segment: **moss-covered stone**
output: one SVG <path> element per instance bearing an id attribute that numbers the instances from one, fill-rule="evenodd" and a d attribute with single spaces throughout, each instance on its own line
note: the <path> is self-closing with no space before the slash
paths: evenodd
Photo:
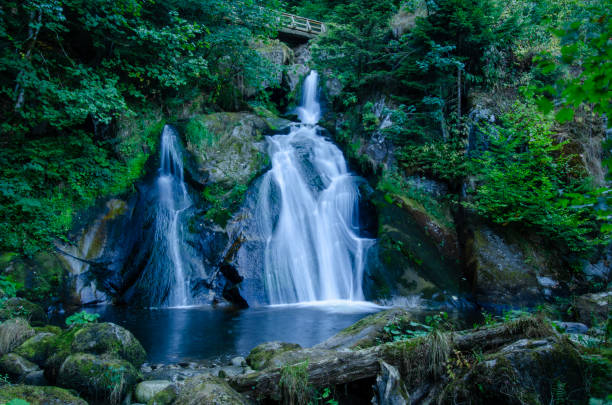
<path id="1" fill-rule="evenodd" d="M 147 403 L 158 393 L 163 390 L 172 385 L 171 381 L 163 380 L 150 380 L 141 382 L 135 387 L 134 392 L 134 396 L 136 401 L 142 403 Z"/>
<path id="2" fill-rule="evenodd" d="M 174 385 L 170 385 L 158 392 L 147 402 L 147 405 L 169 405 L 173 403 L 178 396 L 178 388 Z"/>
<path id="3" fill-rule="evenodd" d="M 281 342 L 268 342 L 259 345 L 253 348 L 246 359 L 247 363 L 255 370 L 261 370 L 271 365 L 270 361 L 274 357 L 286 352 L 301 349 L 301 345 Z"/>
<path id="4" fill-rule="evenodd" d="M 382 336 L 384 327 L 389 324 L 400 319 L 405 319 L 410 317 L 410 313 L 404 309 L 396 308 L 391 309 L 367 316 L 354 324 L 344 329 L 334 336 L 314 347 L 325 349 L 352 349 L 359 348 L 361 349 L 373 346 L 377 344 L 377 339 Z"/>
<path id="5" fill-rule="evenodd" d="M 72 352 L 83 352 L 97 354 L 109 354 L 127 360 L 136 367 L 140 367 L 146 359 L 146 353 L 139 341 L 135 338 L 133 334 L 126 329 L 112 323 L 96 323 L 87 325 L 76 332 L 71 345 Z"/>
<path id="6" fill-rule="evenodd" d="M 14 350 L 15 353 L 36 364 L 43 366 L 45 362 L 53 353 L 57 335 L 51 333 L 41 332 L 43 333 L 38 333 L 24 342 Z"/>
<path id="7" fill-rule="evenodd" d="M 59 370 L 58 381 L 59 385 L 76 390 L 85 397 L 97 400 L 104 400 L 108 403 L 118 403 L 132 388 L 139 378 L 139 374 L 132 364 L 124 360 L 105 356 L 97 356 L 85 353 L 79 353 L 68 356 Z"/>
<path id="8" fill-rule="evenodd" d="M 33 363 L 14 353 L 6 354 L 0 358 L 0 374 L 6 374 L 14 381 L 20 382 L 27 374 L 34 372 L 39 370 L 38 366 Z"/>
<path id="9" fill-rule="evenodd" d="M 0 324 L 0 355 L 11 352 L 15 348 L 20 345 L 29 338 L 35 334 L 34 330 L 27 321 L 21 318 L 17 318 L 13 319 L 10 319 Z"/>
<path id="10" fill-rule="evenodd" d="M 62 333 L 62 329 L 58 326 L 54 325 L 46 325 L 42 326 L 38 326 L 34 327 L 35 331 L 38 333 L 49 333 L 53 334 L 58 335 Z"/>
<path id="11" fill-rule="evenodd" d="M 609 312 L 612 307 L 612 291 L 607 291 L 605 292 L 592 294 L 588 294 L 576 297 L 573 307 L 576 318 L 580 321 L 588 325 L 604 322 L 608 319 Z"/>
<path id="12" fill-rule="evenodd" d="M 17 318 L 23 318 L 29 320 L 32 325 L 44 325 L 47 321 L 47 317 L 45 311 L 38 305 L 23 298 L 10 298 L 2 303 L 0 306 L 0 321 L 4 321 L 8 319 Z"/>
<path id="13" fill-rule="evenodd" d="M 176 405 L 198 405 L 202 404 L 213 405 L 246 405 L 250 403 L 228 385 L 224 380 L 208 375 L 203 375 L 187 380 L 180 391 L 177 400 L 173 403 Z"/>
<path id="14" fill-rule="evenodd" d="M 56 387 L 44 386 L 18 385 L 6 385 L 0 387 L 0 403 L 6 403 L 14 399 L 21 399 L 27 402 L 31 405 L 87 405 L 86 401 L 74 395 L 68 390 Z"/>
<path id="15" fill-rule="evenodd" d="M 75 334 L 80 330 L 81 326 L 79 325 L 74 325 L 65 330 L 60 334 L 56 336 L 50 344 L 49 352 L 49 357 L 47 357 L 44 363 L 45 376 L 50 382 L 55 382 L 59 373 L 60 368 L 64 361 L 72 352 L 72 344 Z"/>

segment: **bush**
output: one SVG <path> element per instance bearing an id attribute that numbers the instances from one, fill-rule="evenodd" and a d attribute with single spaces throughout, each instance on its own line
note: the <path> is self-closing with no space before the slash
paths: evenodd
<path id="1" fill-rule="evenodd" d="M 74 324 L 78 325 L 82 325 L 96 322 L 101 315 L 93 313 L 89 313 L 82 311 L 69 316 L 65 321 L 66 325 L 70 326 Z"/>

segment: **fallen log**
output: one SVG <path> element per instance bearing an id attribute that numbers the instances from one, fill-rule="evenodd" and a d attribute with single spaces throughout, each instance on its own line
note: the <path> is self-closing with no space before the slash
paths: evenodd
<path id="1" fill-rule="evenodd" d="M 333 386 L 368 378 L 373 378 L 379 373 L 381 360 L 393 366 L 401 368 L 403 362 L 407 356 L 418 355 L 416 348 L 428 343 L 426 338 L 418 338 L 407 341 L 387 343 L 381 345 L 355 351 L 329 351 L 329 356 L 313 361 L 309 361 L 307 366 L 308 384 L 317 388 Z M 488 351 L 496 349 L 521 339 L 552 336 L 554 332 L 546 321 L 535 318 L 525 318 L 496 326 L 460 332 L 449 332 L 445 334 L 449 341 L 449 349 L 470 352 L 474 349 L 479 348 L 484 351 Z M 283 371 L 282 367 L 263 369 L 257 372 L 231 377 L 229 381 L 230 385 L 239 392 L 246 394 L 252 393 L 258 396 L 280 397 L 280 382 Z M 303 364 L 303 360 L 294 364 Z"/>

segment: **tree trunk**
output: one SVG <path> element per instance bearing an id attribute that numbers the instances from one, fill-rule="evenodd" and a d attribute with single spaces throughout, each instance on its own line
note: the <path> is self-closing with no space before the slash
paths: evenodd
<path id="1" fill-rule="evenodd" d="M 307 370 L 308 376 L 308 384 L 317 387 L 326 387 L 374 377 L 380 372 L 380 360 L 398 368 L 407 351 L 412 351 L 419 345 L 409 345 L 405 342 L 393 342 L 356 351 L 342 351 L 334 352 L 330 356 L 317 361 L 309 362 Z M 507 344 L 523 338 L 532 338 L 554 335 L 552 329 L 543 321 L 531 317 L 523 320 L 511 322 L 493 327 L 446 334 L 450 340 L 451 349 L 470 352 L 477 348 L 483 351 L 493 350 Z M 270 368 L 258 372 L 232 377 L 229 383 L 238 391 L 244 393 L 252 392 L 256 395 L 280 398 L 280 389 L 279 384 L 282 372 L 281 368 Z"/>

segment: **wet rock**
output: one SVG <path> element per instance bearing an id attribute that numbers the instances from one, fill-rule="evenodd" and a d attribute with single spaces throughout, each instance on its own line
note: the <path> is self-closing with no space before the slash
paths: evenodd
<path id="1" fill-rule="evenodd" d="M 46 360 L 51 354 L 57 335 L 51 333 L 41 332 L 43 333 L 38 333 L 24 342 L 14 350 L 15 353 L 40 366 L 44 364 Z"/>
<path id="2" fill-rule="evenodd" d="M 79 353 L 68 356 L 62 365 L 59 371 L 58 380 L 59 385 L 68 388 L 74 389 L 84 396 L 88 398 L 99 400 L 110 400 L 111 403 L 115 400 L 121 400 L 127 392 L 129 392 L 139 377 L 138 373 L 132 364 L 124 360 L 120 359 L 91 355 L 93 354 Z"/>
<path id="3" fill-rule="evenodd" d="M 220 378 L 234 377 L 235 376 L 243 374 L 245 370 L 242 366 L 224 366 L 226 367 L 221 367 L 217 369 L 214 369 L 213 373 L 214 375 L 214 371 L 216 371 L 216 375 Z"/>
<path id="4" fill-rule="evenodd" d="M 245 357 L 238 356 L 233 358 L 232 358 L 230 362 L 231 365 L 234 366 L 238 367 L 239 366 L 246 366 L 247 364 L 245 359 L 243 358 Z"/>
<path id="5" fill-rule="evenodd" d="M 29 338 L 35 334 L 34 330 L 27 321 L 21 318 L 17 318 L 13 319 L 10 319 L 0 324 L 0 355 L 11 352 L 15 348 L 20 345 Z"/>
<path id="6" fill-rule="evenodd" d="M 178 397 L 173 405 L 198 405 L 202 404 L 213 405 L 246 405 L 250 403 L 247 400 L 229 386 L 228 383 L 216 377 L 210 376 L 200 376 L 186 381 L 184 385 L 180 390 Z"/>
<path id="7" fill-rule="evenodd" d="M 44 386 L 48 385 L 48 382 L 44 375 L 44 371 L 42 370 L 38 370 L 31 372 L 24 376 L 23 379 L 22 383 L 27 385 Z"/>
<path id="8" fill-rule="evenodd" d="M 297 344 L 278 342 L 267 342 L 254 347 L 246 358 L 247 363 L 255 370 L 261 370 L 270 366 L 270 361 L 273 357 L 281 354 L 285 352 L 296 350 L 301 348 L 301 346 Z"/>
<path id="9" fill-rule="evenodd" d="M 572 334 L 586 334 L 588 330 L 588 326 L 582 323 L 574 322 L 553 322 L 559 329 L 565 333 Z"/>
<path id="10" fill-rule="evenodd" d="M 315 348 L 331 350 L 365 348 L 373 346 L 377 344 L 377 338 L 381 337 L 384 327 L 388 324 L 397 320 L 410 317 L 410 313 L 404 309 L 396 308 L 391 309 L 367 316 L 356 323 L 344 329 L 337 334 L 323 342 L 315 346 Z"/>
<path id="11" fill-rule="evenodd" d="M 46 323 L 47 319 L 46 313 L 44 311 L 40 306 L 22 298 L 10 298 L 2 303 L 0 306 L 0 321 L 5 321 L 16 317 L 27 319 L 33 325 L 42 325 Z"/>
<path id="12" fill-rule="evenodd" d="M 146 352 L 140 343 L 131 332 L 124 328 L 112 323 L 95 323 L 84 327 L 75 333 L 72 348 L 72 352 L 83 352 L 97 354 L 109 354 L 127 360 L 136 367 L 140 367 L 146 359 Z"/>
<path id="13" fill-rule="evenodd" d="M 583 295 L 575 298 L 574 309 L 577 320 L 591 326 L 597 322 L 603 322 L 608 318 L 608 314 L 612 305 L 612 291 Z"/>
<path id="14" fill-rule="evenodd" d="M 135 387 L 134 394 L 135 398 L 137 402 L 146 403 L 148 402 L 160 392 L 164 390 L 170 386 L 172 386 L 172 382 L 165 380 L 153 380 L 151 381 L 144 381 L 140 383 Z"/>
<path id="15" fill-rule="evenodd" d="M 381 370 L 376 379 L 376 383 L 374 386 L 375 395 L 372 400 L 372 404 L 377 405 L 403 405 L 410 404 L 410 397 L 406 391 L 398 371 L 396 368 L 382 361 L 380 363 Z"/>
<path id="16" fill-rule="evenodd" d="M 4 374 L 8 374 L 13 381 L 20 382 L 24 379 L 26 375 L 40 370 L 37 365 L 27 360 L 20 356 L 13 353 L 8 353 L 10 354 L 6 354 L 0 358 L 0 373 Z"/>
<path id="17" fill-rule="evenodd" d="M 10 386 L 2 386 L 0 389 L 0 403 L 7 403 L 16 398 L 22 399 L 32 405 L 87 405 L 86 401 L 74 395 L 68 390 L 56 387 L 44 386 L 18 385 L 12 385 Z"/>

